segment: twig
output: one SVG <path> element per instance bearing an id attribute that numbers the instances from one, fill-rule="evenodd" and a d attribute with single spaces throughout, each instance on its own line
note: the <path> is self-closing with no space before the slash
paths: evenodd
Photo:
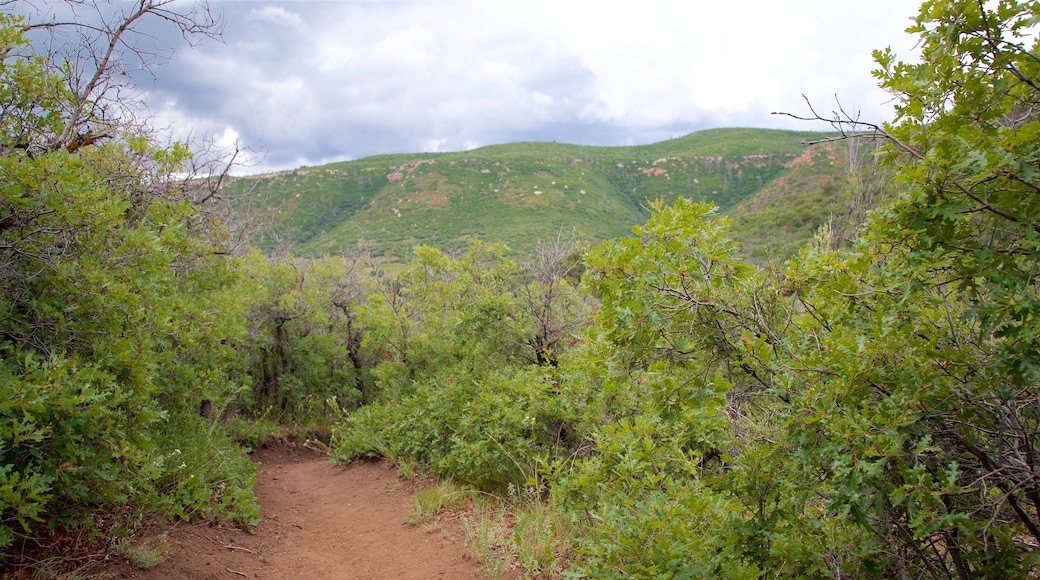
<path id="1" fill-rule="evenodd" d="M 226 567 L 226 571 L 230 573 L 238 575 L 244 577 L 248 577 L 248 575 L 242 572 L 236 571 Z"/>
<path id="2" fill-rule="evenodd" d="M 246 552 L 250 553 L 255 555 L 256 553 L 254 550 L 239 546 L 231 544 L 222 547 L 230 550 L 234 550 Z"/>

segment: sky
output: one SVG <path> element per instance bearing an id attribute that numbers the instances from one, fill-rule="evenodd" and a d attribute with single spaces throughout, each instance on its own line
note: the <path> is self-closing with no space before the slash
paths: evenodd
<path id="1" fill-rule="evenodd" d="M 803 94 L 821 113 L 829 114 L 839 103 L 869 121 L 891 120 L 891 98 L 877 88 L 871 51 L 888 46 L 912 61 L 915 38 L 906 33 L 920 0 L 645 0 L 538 0 L 302 1 L 218 0 L 211 4 L 227 25 L 221 41 L 207 40 L 192 48 L 183 46 L 141 86 L 154 123 L 177 135 L 209 136 L 224 145 L 236 142 L 252 150 L 238 174 L 282 170 L 385 153 L 454 151 L 527 140 L 607 146 L 647 144 L 714 127 L 759 127 L 810 130 L 829 127 L 770 114 L 775 111 L 808 114 Z"/>

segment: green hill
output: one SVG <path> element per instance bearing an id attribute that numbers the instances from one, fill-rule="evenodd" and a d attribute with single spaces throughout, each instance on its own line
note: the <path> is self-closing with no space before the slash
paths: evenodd
<path id="1" fill-rule="evenodd" d="M 379 256 L 402 261 L 414 245 L 424 244 L 451 249 L 474 239 L 504 242 L 520 253 L 563 230 L 576 232 L 581 239 L 596 241 L 624 235 L 647 218 L 647 201 L 686 198 L 713 201 L 722 211 L 739 217 L 748 255 L 776 255 L 771 246 L 790 252 L 789 235 L 804 240 L 835 211 L 834 186 L 844 172 L 832 152 L 809 154 L 804 142 L 822 137 L 820 133 L 738 128 L 708 130 L 656 144 L 626 147 L 595 147 L 549 143 L 514 143 L 452 153 L 383 155 L 278 173 L 235 178 L 227 185 L 229 193 L 248 194 L 252 210 L 264 213 L 291 243 L 293 252 L 302 255 L 334 254 L 352 248 L 363 237 Z M 795 193 L 812 199 L 811 207 L 799 210 L 798 227 L 771 233 L 756 230 L 754 217 L 760 193 L 782 189 L 785 182 L 810 190 Z M 258 240 L 261 246 L 273 244 L 270 238 Z M 777 210 L 768 218 L 774 229 Z"/>

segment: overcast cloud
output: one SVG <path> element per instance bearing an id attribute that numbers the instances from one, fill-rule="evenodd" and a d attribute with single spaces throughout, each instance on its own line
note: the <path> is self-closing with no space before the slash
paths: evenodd
<path id="1" fill-rule="evenodd" d="M 371 0 L 344 2 L 216 1 L 213 6 L 227 21 L 223 42 L 207 41 L 192 49 L 182 49 L 143 86 L 155 120 L 180 134 L 211 135 L 228 142 L 235 139 L 264 153 L 245 172 L 285 169 L 383 153 L 461 150 L 491 144 L 533 140 L 598 145 L 645 144 L 712 127 L 738 126 L 816 129 L 827 128 L 772 115 L 771 111 L 806 112 L 802 93 L 825 112 L 834 109 L 834 96 L 869 120 L 889 120 L 892 108 L 872 77 L 871 50 L 888 46 L 910 58 L 914 39 L 905 33 L 919 0 L 728 0 L 555 1 L 439 0 L 392 2 Z"/>

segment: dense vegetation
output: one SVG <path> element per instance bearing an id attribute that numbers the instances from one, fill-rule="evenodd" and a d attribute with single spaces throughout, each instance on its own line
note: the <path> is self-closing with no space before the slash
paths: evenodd
<path id="1" fill-rule="evenodd" d="M 710 204 L 678 197 L 656 202 L 634 234 L 585 247 L 578 237 L 562 234 L 535 242 L 519 258 L 503 244 L 475 241 L 457 255 L 420 245 L 403 267 L 386 269 L 362 246 L 319 260 L 235 252 L 235 213 L 221 213 L 223 192 L 183 176 L 192 156 L 184 145 L 161 146 L 130 123 L 90 146 L 70 146 L 108 121 L 104 89 L 77 90 L 64 69 L 30 52 L 23 20 L 7 15 L 2 22 L 0 257 L 0 538 L 4 567 L 33 564 L 34 550 L 76 530 L 114 536 L 130 532 L 145 512 L 175 517 L 220 516 L 253 523 L 252 468 L 242 451 L 275 424 L 331 429 L 333 459 L 382 456 L 550 514 L 538 521 L 518 514 L 511 540 L 529 569 L 578 577 L 782 577 L 1019 578 L 1040 574 L 1040 360 L 1040 290 L 1035 279 L 1040 251 L 1040 70 L 1037 2 L 926 1 L 911 31 L 921 37 L 922 62 L 909 64 L 879 50 L 877 78 L 897 101 L 897 120 L 880 127 L 842 116 L 832 119 L 855 159 L 878 142 L 883 166 L 856 162 L 831 188 L 846 199 L 844 209 L 782 266 L 749 264 L 734 239 L 746 214 L 723 215 Z M 754 203 L 799 212 L 789 190 Z"/>
<path id="2" fill-rule="evenodd" d="M 245 384 L 244 367 L 234 345 L 247 331 L 240 302 L 236 301 L 237 267 L 222 255 L 227 237 L 213 214 L 198 211 L 183 178 L 191 153 L 182 145 L 160 147 L 135 125 L 113 121 L 118 103 L 111 98 L 119 88 L 113 55 L 102 53 L 97 75 L 65 65 L 61 57 L 36 53 L 27 35 L 34 31 L 22 16 L 0 14 L 0 273 L 0 542 L 5 566 L 31 561 L 54 535 L 72 529 L 97 534 L 131 529 L 142 515 L 154 510 L 175 517 L 220 515 L 248 523 L 260 516 L 251 492 L 254 468 L 246 456 L 199 408 L 226 405 Z M 143 4 L 125 15 L 128 24 L 147 17 L 158 8 Z M 185 27 L 190 23 L 175 16 L 169 22 Z M 56 33 L 53 47 L 65 38 Z"/>

